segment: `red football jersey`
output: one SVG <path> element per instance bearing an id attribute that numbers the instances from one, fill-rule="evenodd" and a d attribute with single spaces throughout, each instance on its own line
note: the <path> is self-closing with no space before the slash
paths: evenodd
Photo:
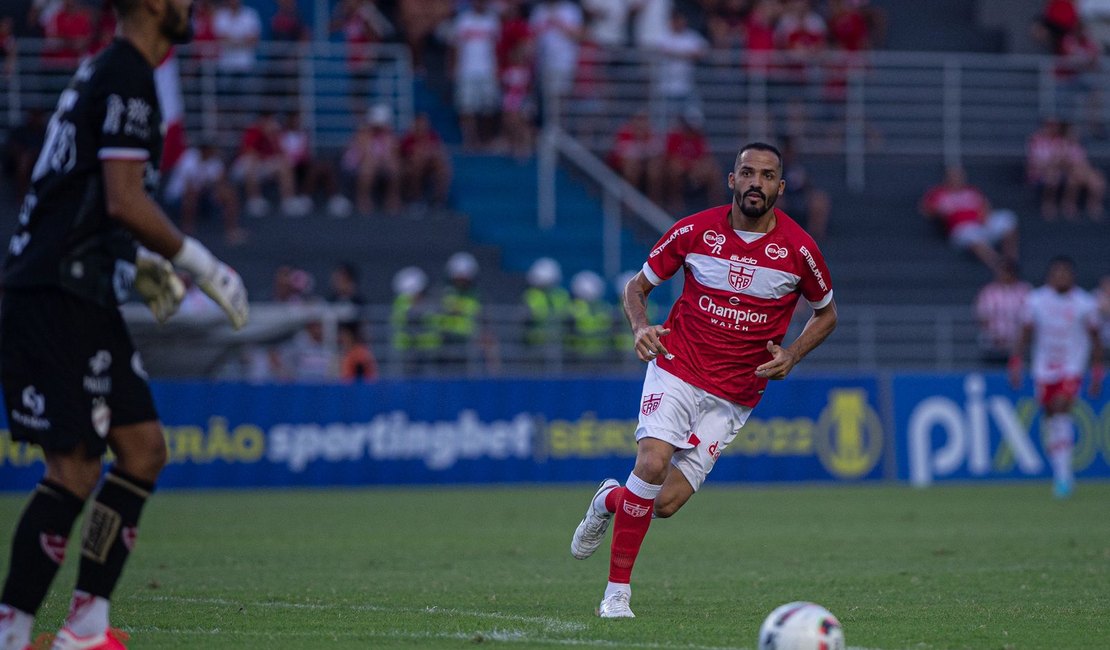
<path id="1" fill-rule="evenodd" d="M 825 307 L 832 299 L 832 282 L 825 260 L 812 239 L 797 223 L 776 208 L 776 227 L 749 245 L 729 224 L 730 204 L 713 208 L 681 219 L 657 242 L 642 270 L 655 286 L 672 277 L 681 267 L 685 269 L 684 286 L 664 325 L 672 332 L 661 340 L 673 358 L 657 358 L 659 367 L 693 385 L 719 397 L 752 408 L 758 403 L 769 380 L 755 376 L 755 369 L 772 358 L 766 347 L 769 340 L 781 345 L 800 295 L 814 308 Z"/>

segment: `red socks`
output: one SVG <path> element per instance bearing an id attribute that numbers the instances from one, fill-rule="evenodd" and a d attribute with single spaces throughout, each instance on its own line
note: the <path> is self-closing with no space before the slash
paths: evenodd
<path id="1" fill-rule="evenodd" d="M 606 497 L 606 508 L 615 511 L 611 549 L 609 582 L 628 584 L 636 558 L 651 522 L 655 498 L 662 486 L 649 484 L 632 474 L 624 488 L 614 488 Z"/>

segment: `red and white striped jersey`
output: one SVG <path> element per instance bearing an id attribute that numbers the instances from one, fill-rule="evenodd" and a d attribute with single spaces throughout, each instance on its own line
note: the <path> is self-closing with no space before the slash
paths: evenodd
<path id="1" fill-rule="evenodd" d="M 995 281 L 988 284 L 982 288 L 976 298 L 975 309 L 985 341 L 992 348 L 1003 350 L 1010 350 L 1018 339 L 1021 329 L 1021 315 L 1026 297 L 1032 288 L 1028 283 L 1019 281 L 1009 282 L 999 282 Z"/>
<path id="2" fill-rule="evenodd" d="M 832 280 L 824 259 L 813 240 L 797 223 L 776 208 L 776 227 L 749 244 L 729 225 L 730 204 L 694 214 L 677 222 L 656 244 L 642 270 L 655 286 L 672 277 L 680 268 L 685 268 L 685 284 L 664 325 L 672 331 L 662 342 L 674 358 L 658 358 L 658 367 L 714 395 L 751 408 L 759 402 L 768 380 L 754 376 L 756 367 L 772 359 L 766 348 L 768 340 L 781 345 L 800 295 L 814 308 L 822 308 L 832 301 Z"/>
<path id="3" fill-rule="evenodd" d="M 1047 285 L 1031 291 L 1026 300 L 1023 315 L 1023 324 L 1033 325 L 1033 337 L 1031 374 L 1038 383 L 1044 384 L 1082 377 L 1090 360 L 1091 331 L 1098 327 L 1098 315 L 1097 304 L 1088 292 L 1076 287 L 1062 294 Z"/>

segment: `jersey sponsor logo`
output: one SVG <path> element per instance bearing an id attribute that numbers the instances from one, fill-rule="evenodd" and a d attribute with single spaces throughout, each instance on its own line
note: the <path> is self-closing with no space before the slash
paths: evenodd
<path id="1" fill-rule="evenodd" d="M 819 269 L 814 258 L 808 249 L 804 245 L 798 248 L 806 260 L 809 267 L 814 276 L 818 281 L 820 288 L 824 291 L 828 291 L 828 286 L 821 271 Z"/>
<path id="2" fill-rule="evenodd" d="M 749 268 L 742 265 L 730 264 L 728 279 L 729 284 L 737 291 L 742 291 L 751 285 L 755 270 L 754 268 Z"/>
<path id="3" fill-rule="evenodd" d="M 710 252 L 713 254 L 720 254 L 722 247 L 726 240 L 724 235 L 710 229 L 703 234 L 703 242 L 710 247 Z"/>
<path id="4" fill-rule="evenodd" d="M 106 134 L 118 134 L 121 128 L 123 115 L 126 109 L 123 101 L 118 94 L 113 94 L 108 97 L 105 119 L 102 125 L 102 131 Z"/>
<path id="5" fill-rule="evenodd" d="M 121 303 L 127 300 L 137 272 L 135 264 L 127 260 L 116 260 L 112 278 L 113 288 L 117 301 Z"/>
<path id="6" fill-rule="evenodd" d="M 746 331 L 748 327 L 743 324 L 767 324 L 769 315 L 754 310 L 735 307 L 727 307 L 719 304 L 710 297 L 704 295 L 699 298 L 698 303 L 699 308 L 715 317 L 712 321 L 713 323 L 726 328 Z"/>
<path id="7" fill-rule="evenodd" d="M 45 410 L 45 396 L 38 392 L 34 385 L 29 385 L 22 390 L 21 399 L 22 405 L 34 416 L 41 416 Z"/>
<path id="8" fill-rule="evenodd" d="M 16 422 L 30 429 L 41 430 L 49 429 L 51 425 L 48 419 L 42 417 L 45 411 L 45 396 L 38 392 L 34 385 L 27 385 L 21 393 L 21 403 L 26 412 L 15 409 L 10 410 L 11 419 Z"/>
<path id="9" fill-rule="evenodd" d="M 772 260 L 782 259 L 786 257 L 788 253 L 787 249 L 775 243 L 770 243 L 765 248 L 765 254 Z"/>
<path id="10" fill-rule="evenodd" d="M 670 236 L 650 253 L 649 257 L 654 258 L 659 254 L 674 240 L 681 235 L 692 231 L 694 227 L 693 225 L 687 225 L 673 231 Z"/>
<path id="11" fill-rule="evenodd" d="M 112 359 L 110 352 L 106 350 L 99 350 L 90 358 L 88 363 L 91 374 L 83 377 L 83 386 L 86 391 L 92 394 L 99 395 L 105 395 L 111 393 L 112 382 L 111 377 L 102 375 L 111 367 Z"/>
<path id="12" fill-rule="evenodd" d="M 152 108 L 147 102 L 140 98 L 128 98 L 126 108 L 126 121 L 123 130 L 125 135 L 134 136 L 144 140 L 150 138 L 150 124 L 149 124 Z"/>
<path id="13" fill-rule="evenodd" d="M 65 536 L 43 532 L 39 536 L 40 547 L 44 554 L 56 564 L 61 565 L 64 560 L 67 541 Z"/>
<path id="14" fill-rule="evenodd" d="M 89 360 L 89 367 L 91 372 L 95 375 L 100 375 L 110 368 L 112 360 L 112 356 L 108 350 L 98 350 Z"/>
<path id="15" fill-rule="evenodd" d="M 655 412 L 658 408 L 664 393 L 652 393 L 643 397 L 641 412 L 643 415 L 648 416 Z"/>
<path id="16" fill-rule="evenodd" d="M 637 518 L 645 516 L 649 512 L 649 507 L 633 503 L 629 501 L 625 500 L 622 505 L 623 511 L 632 517 Z"/>
<path id="17" fill-rule="evenodd" d="M 743 264 L 757 265 L 759 261 L 752 257 L 748 256 L 741 257 L 734 254 L 735 255 L 730 256 L 730 260 L 735 262 L 739 262 Z"/>

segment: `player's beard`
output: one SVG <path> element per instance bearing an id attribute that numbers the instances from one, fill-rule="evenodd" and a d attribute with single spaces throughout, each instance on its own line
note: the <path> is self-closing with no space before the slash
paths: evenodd
<path id="1" fill-rule="evenodd" d="M 188 43 L 192 40 L 194 33 L 192 17 L 193 5 L 191 5 L 187 13 L 183 15 L 170 0 L 167 0 L 167 9 L 160 26 L 161 33 L 174 45 L 179 45 Z"/>
<path id="2" fill-rule="evenodd" d="M 771 194 L 767 196 L 763 195 L 762 191 L 754 190 L 750 189 L 742 193 L 738 191 L 734 192 L 734 200 L 737 202 L 740 212 L 745 216 L 752 219 L 758 219 L 773 208 L 777 201 L 778 195 L 777 189 Z M 747 195 L 756 191 L 763 200 L 762 206 L 751 205 L 746 202 Z"/>

